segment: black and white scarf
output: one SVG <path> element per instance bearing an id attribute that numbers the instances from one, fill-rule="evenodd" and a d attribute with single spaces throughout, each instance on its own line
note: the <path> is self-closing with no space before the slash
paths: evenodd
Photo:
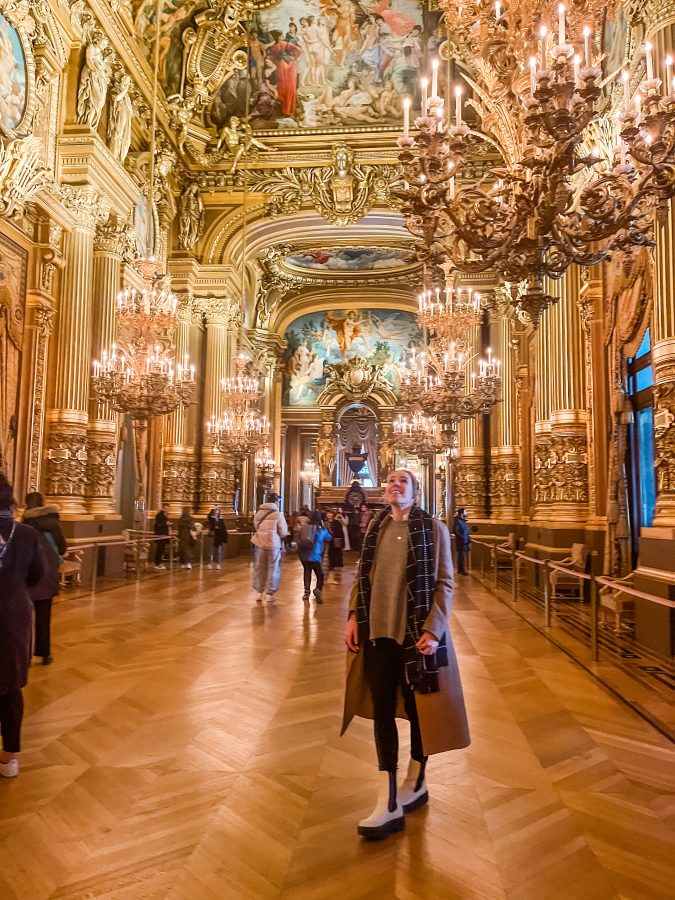
<path id="1" fill-rule="evenodd" d="M 436 652 L 429 655 L 421 654 L 415 645 L 422 635 L 423 625 L 429 613 L 435 590 L 435 576 L 433 552 L 433 518 L 427 513 L 414 505 L 408 519 L 408 550 L 406 574 L 408 594 L 407 627 L 403 645 L 405 664 L 405 678 L 412 688 L 420 693 L 432 693 L 439 690 L 437 669 L 448 665 L 445 634 Z M 372 520 L 364 538 L 358 572 L 357 620 L 361 647 L 369 638 L 369 620 L 371 596 L 371 585 L 370 576 L 381 526 L 392 511 L 387 507 Z"/>

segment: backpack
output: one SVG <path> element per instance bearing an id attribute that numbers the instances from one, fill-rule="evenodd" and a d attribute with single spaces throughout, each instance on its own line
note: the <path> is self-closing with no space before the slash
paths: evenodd
<path id="1" fill-rule="evenodd" d="M 307 524 L 303 526 L 299 536 L 297 549 L 300 559 L 307 559 L 313 552 L 316 534 L 316 526 Z"/>

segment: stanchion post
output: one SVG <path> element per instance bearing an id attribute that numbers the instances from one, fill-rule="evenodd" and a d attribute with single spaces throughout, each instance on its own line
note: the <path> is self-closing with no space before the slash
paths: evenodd
<path id="1" fill-rule="evenodd" d="M 140 552 L 141 548 L 140 543 L 140 538 L 137 538 L 136 541 L 135 553 L 136 571 L 136 580 L 140 580 Z"/>
<path id="2" fill-rule="evenodd" d="M 512 558 L 512 601 L 515 603 L 518 599 L 518 587 L 517 583 L 516 562 L 516 551 L 512 550 L 511 554 Z"/>
<path id="3" fill-rule="evenodd" d="M 92 574 L 90 592 L 95 594 L 96 586 L 97 573 L 98 551 L 98 547 L 94 545 L 93 551 L 92 570 Z"/>
<path id="4" fill-rule="evenodd" d="M 492 551 L 494 554 L 494 584 L 495 590 L 498 586 L 498 553 L 497 546 L 493 544 Z"/>
<path id="5" fill-rule="evenodd" d="M 550 593 L 550 572 L 548 562 L 548 560 L 544 560 L 544 624 L 547 628 L 551 626 L 551 616 Z"/>
<path id="6" fill-rule="evenodd" d="M 169 533 L 169 566 L 170 572 L 173 568 L 174 564 L 174 545 L 173 534 Z"/>
<path id="7" fill-rule="evenodd" d="M 199 535 L 200 539 L 200 566 L 203 567 L 204 563 L 204 533 L 202 530 Z"/>
<path id="8" fill-rule="evenodd" d="M 593 661 L 597 662 L 599 658 L 598 623 L 598 598 L 598 585 L 594 575 L 591 574 L 591 648 Z"/>

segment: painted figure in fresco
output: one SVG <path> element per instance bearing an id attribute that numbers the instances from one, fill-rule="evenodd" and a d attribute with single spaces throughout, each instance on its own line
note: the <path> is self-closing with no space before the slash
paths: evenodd
<path id="1" fill-rule="evenodd" d="M 17 53 L 10 37 L 8 24 L 0 15 L 0 122 L 7 128 L 14 128 L 20 122 L 25 106 L 25 77 L 23 60 L 17 57 Z"/>
<path id="2" fill-rule="evenodd" d="M 269 56 L 276 66 L 277 83 L 276 88 L 282 116 L 295 116 L 296 109 L 298 76 L 297 67 L 297 60 L 302 54 L 301 48 L 295 44 L 284 40 L 280 31 L 275 30 L 270 33 L 274 42 L 268 49 Z"/>
<path id="3" fill-rule="evenodd" d="M 93 130 L 97 129 L 105 102 L 111 77 L 111 68 L 109 60 L 110 52 L 108 46 L 108 40 L 104 34 L 98 32 L 87 46 L 85 54 L 85 61 L 80 75 L 77 102 L 78 123 L 83 124 L 88 124 Z"/>
<path id="4" fill-rule="evenodd" d="M 352 342 L 356 338 L 362 333 L 361 326 L 361 312 L 358 310 L 350 310 L 343 316 L 336 315 L 330 312 L 326 314 L 325 319 L 326 324 L 336 332 L 338 345 L 344 357 L 349 352 Z"/>

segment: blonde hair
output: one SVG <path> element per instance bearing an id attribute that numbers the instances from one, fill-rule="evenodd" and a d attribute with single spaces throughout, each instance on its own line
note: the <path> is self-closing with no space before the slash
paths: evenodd
<path id="1" fill-rule="evenodd" d="M 402 472 L 406 473 L 409 477 L 413 488 L 413 493 L 415 497 L 419 492 L 420 486 L 417 478 L 411 470 L 404 468 L 398 468 L 391 471 L 388 476 L 389 477 L 396 472 Z"/>

